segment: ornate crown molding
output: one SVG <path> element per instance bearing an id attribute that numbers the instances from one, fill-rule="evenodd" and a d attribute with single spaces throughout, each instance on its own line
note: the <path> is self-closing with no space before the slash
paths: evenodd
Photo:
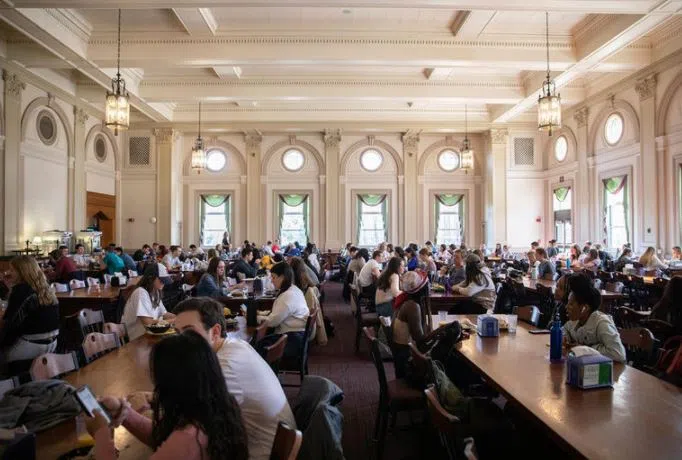
<path id="1" fill-rule="evenodd" d="M 589 111 L 588 107 L 583 107 L 581 108 L 576 110 L 573 115 L 575 122 L 576 120 L 577 126 L 578 128 L 585 127 L 587 124 L 588 119 Z"/>
<path id="2" fill-rule="evenodd" d="M 508 140 L 508 129 L 490 129 L 490 136 L 492 144 L 506 144 Z"/>
<path id="3" fill-rule="evenodd" d="M 334 149 L 339 147 L 341 139 L 341 129 L 326 129 L 324 135 L 325 148 L 330 149 Z"/>
<path id="4" fill-rule="evenodd" d="M 3 70 L 3 79 L 5 82 L 5 92 L 9 95 L 15 97 L 20 97 L 21 93 L 26 87 L 26 83 L 20 80 L 17 74 L 10 73 L 6 70 Z"/>
<path id="5" fill-rule="evenodd" d="M 656 74 L 651 74 L 651 75 L 636 81 L 635 88 L 639 96 L 640 100 L 645 100 L 650 98 L 654 96 L 656 87 Z"/>
<path id="6" fill-rule="evenodd" d="M 88 114 L 83 109 L 78 107 L 74 107 L 74 112 L 76 123 L 80 125 L 85 125 L 85 124 L 89 118 Z"/>
<path id="7" fill-rule="evenodd" d="M 464 81 L 440 80 L 410 81 L 398 80 L 356 79 L 351 80 L 327 79 L 266 79 L 216 80 L 176 79 L 175 80 L 153 79 L 145 80 L 140 83 L 140 87 L 250 87 L 275 86 L 347 86 L 356 87 L 360 86 L 379 87 L 450 87 L 455 88 L 462 87 L 523 89 L 522 85 L 515 79 L 505 79 L 488 80 L 475 79 Z M 208 106 L 207 111 L 212 109 Z"/>

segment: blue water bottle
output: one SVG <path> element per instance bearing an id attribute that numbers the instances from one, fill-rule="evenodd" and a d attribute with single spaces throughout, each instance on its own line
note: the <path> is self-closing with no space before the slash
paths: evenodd
<path id="1" fill-rule="evenodd" d="M 558 311 L 551 326 L 550 335 L 550 361 L 561 361 L 562 357 L 562 333 L 560 317 Z"/>
<path id="2" fill-rule="evenodd" d="M 570 256 L 566 258 L 566 268 L 569 269 L 570 269 L 571 262 L 570 257 Z"/>

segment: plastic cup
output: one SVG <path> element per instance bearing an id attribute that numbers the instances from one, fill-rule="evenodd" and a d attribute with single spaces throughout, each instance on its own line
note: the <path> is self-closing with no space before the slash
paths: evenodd
<path id="1" fill-rule="evenodd" d="M 507 315 L 506 320 L 507 318 L 508 328 L 508 333 L 513 334 L 515 334 L 517 329 L 518 320 L 518 316 L 516 315 Z"/>
<path id="2" fill-rule="evenodd" d="M 439 311 L 439 322 L 446 322 L 447 320 L 447 311 Z"/>

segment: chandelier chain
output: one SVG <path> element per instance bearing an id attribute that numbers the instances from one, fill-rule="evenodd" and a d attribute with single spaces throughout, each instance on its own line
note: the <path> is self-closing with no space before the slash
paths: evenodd
<path id="1" fill-rule="evenodd" d="M 549 15 L 547 11 L 546 13 L 546 46 L 547 68 L 547 76 L 548 82 L 550 79 L 550 65 L 549 46 L 549 24 L 548 17 Z"/>
<path id="2" fill-rule="evenodd" d="M 118 8 L 118 37 L 117 44 L 118 42 L 117 59 L 117 76 L 120 81 L 120 71 L 121 49 L 121 20 L 122 10 Z"/>

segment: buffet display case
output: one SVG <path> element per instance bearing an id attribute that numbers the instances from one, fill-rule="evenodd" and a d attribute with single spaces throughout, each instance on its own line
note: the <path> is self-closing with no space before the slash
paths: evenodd
<path id="1" fill-rule="evenodd" d="M 74 246 L 72 235 L 74 235 L 70 232 L 57 230 L 44 231 L 41 236 L 42 238 L 41 249 L 43 254 L 47 254 L 63 245 L 68 247 L 70 252 L 73 252 Z"/>
<path id="2" fill-rule="evenodd" d="M 93 253 L 97 249 L 101 249 L 101 242 L 102 232 L 94 230 L 84 230 L 76 233 L 76 244 L 80 243 L 84 245 L 85 252 L 89 254 Z"/>

